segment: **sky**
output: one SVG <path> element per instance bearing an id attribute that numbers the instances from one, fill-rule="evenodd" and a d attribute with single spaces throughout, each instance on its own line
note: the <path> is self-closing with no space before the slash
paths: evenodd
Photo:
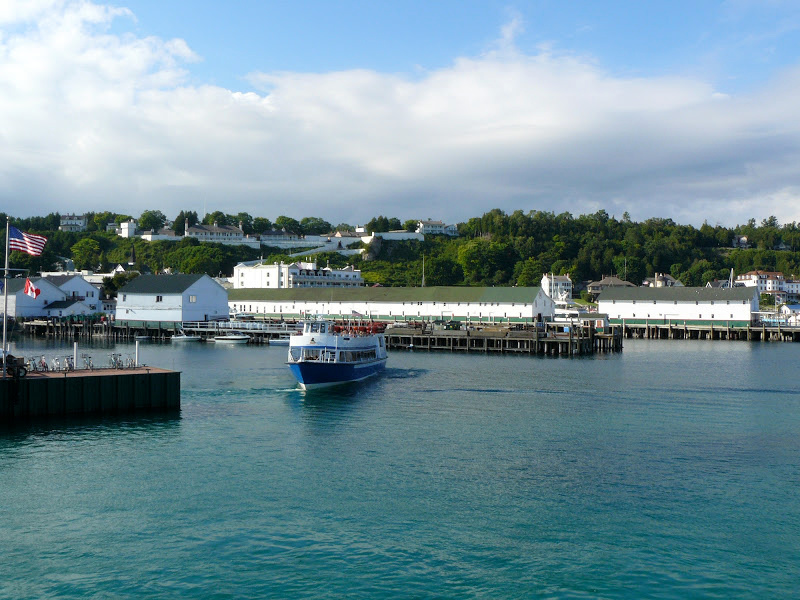
<path id="1" fill-rule="evenodd" d="M 109 210 L 134 216 L 156 209 L 173 219 L 181 210 L 247 212 L 254 216 L 321 217 L 333 223 L 363 224 L 375 216 L 462 222 L 492 209 L 588 214 L 602 210 L 621 219 L 671 218 L 679 223 L 731 226 L 776 215 L 781 223 L 800 221 L 800 0 L 655 1 L 401 1 L 143 0 L 99 2 L 64 0 L 1 0 L 0 5 L 0 210 L 18 216 Z"/>

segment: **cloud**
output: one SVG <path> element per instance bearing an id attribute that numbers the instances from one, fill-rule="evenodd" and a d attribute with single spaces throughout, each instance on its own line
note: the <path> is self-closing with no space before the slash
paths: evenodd
<path id="1" fill-rule="evenodd" d="M 253 72 L 247 78 L 257 93 L 188 84 L 187 74 L 197 57 L 187 41 L 109 33 L 112 25 L 134 21 L 131 12 L 83 2 L 57 1 L 3 5 L 0 16 L 0 115 L 0 209 L 19 215 L 108 209 L 135 214 L 155 207 L 174 217 L 181 209 L 243 211 L 262 216 L 321 216 L 335 222 L 364 222 L 378 214 L 407 218 L 428 217 L 461 221 L 493 208 L 582 213 L 604 209 L 619 216 L 626 210 L 636 219 L 660 216 L 698 224 L 705 220 L 730 224 L 775 214 L 782 222 L 800 220 L 799 114 L 800 70 L 787 70 L 761 91 L 741 96 L 724 96 L 703 80 L 677 77 L 620 78 L 609 74 L 591 60 L 543 49 L 530 56 L 513 49 L 513 39 L 522 24 L 512 18 L 496 45 L 479 57 L 457 57 L 449 67 L 406 76 L 359 70 L 323 73 Z"/>

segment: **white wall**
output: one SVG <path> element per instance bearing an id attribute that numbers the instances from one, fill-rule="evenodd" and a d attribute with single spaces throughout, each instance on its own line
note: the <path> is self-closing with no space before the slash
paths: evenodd
<path id="1" fill-rule="evenodd" d="M 454 318 L 485 321 L 513 319 L 524 319 L 535 320 L 538 313 L 545 317 L 552 317 L 554 312 L 554 302 L 540 290 L 531 303 L 515 303 L 419 302 L 367 302 L 359 301 L 349 302 L 303 301 L 232 301 L 228 302 L 231 313 L 243 312 L 270 315 L 284 315 L 289 316 L 327 314 L 340 315 L 350 315 L 354 311 L 368 317 L 404 320 L 415 319 L 443 319 Z"/>
<path id="2" fill-rule="evenodd" d="M 758 311 L 757 301 L 723 300 L 673 301 L 633 300 L 603 300 L 601 295 L 598 305 L 598 312 L 607 314 L 610 319 L 642 320 L 683 321 L 750 321 L 752 312 Z"/>

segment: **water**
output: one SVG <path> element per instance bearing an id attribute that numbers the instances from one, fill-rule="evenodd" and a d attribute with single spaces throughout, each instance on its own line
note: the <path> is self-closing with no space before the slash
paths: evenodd
<path id="1" fill-rule="evenodd" d="M 143 361 L 183 371 L 180 415 L 46 421 L 0 430 L 0 596 L 10 598 L 541 598 L 791 598 L 800 582 L 800 384 L 797 377 L 800 344 L 679 341 L 627 341 L 623 354 L 582 359 L 477 356 L 392 352 L 385 376 L 338 391 L 302 394 L 283 363 L 287 348 L 141 345 Z M 67 354 L 71 350 L 27 341 L 25 354 Z M 97 347 L 90 350 L 97 365 L 113 350 Z"/>

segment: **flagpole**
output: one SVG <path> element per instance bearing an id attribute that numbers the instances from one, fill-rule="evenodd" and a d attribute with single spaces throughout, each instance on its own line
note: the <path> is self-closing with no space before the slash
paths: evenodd
<path id="1" fill-rule="evenodd" d="M 9 229 L 10 217 L 7 215 L 6 231 L 5 254 L 5 267 L 3 277 L 3 291 L 4 299 L 3 322 L 3 337 L 2 341 L 3 361 L 2 378 L 5 379 L 7 375 L 7 317 L 8 295 L 8 283 L 9 261 Z"/>

